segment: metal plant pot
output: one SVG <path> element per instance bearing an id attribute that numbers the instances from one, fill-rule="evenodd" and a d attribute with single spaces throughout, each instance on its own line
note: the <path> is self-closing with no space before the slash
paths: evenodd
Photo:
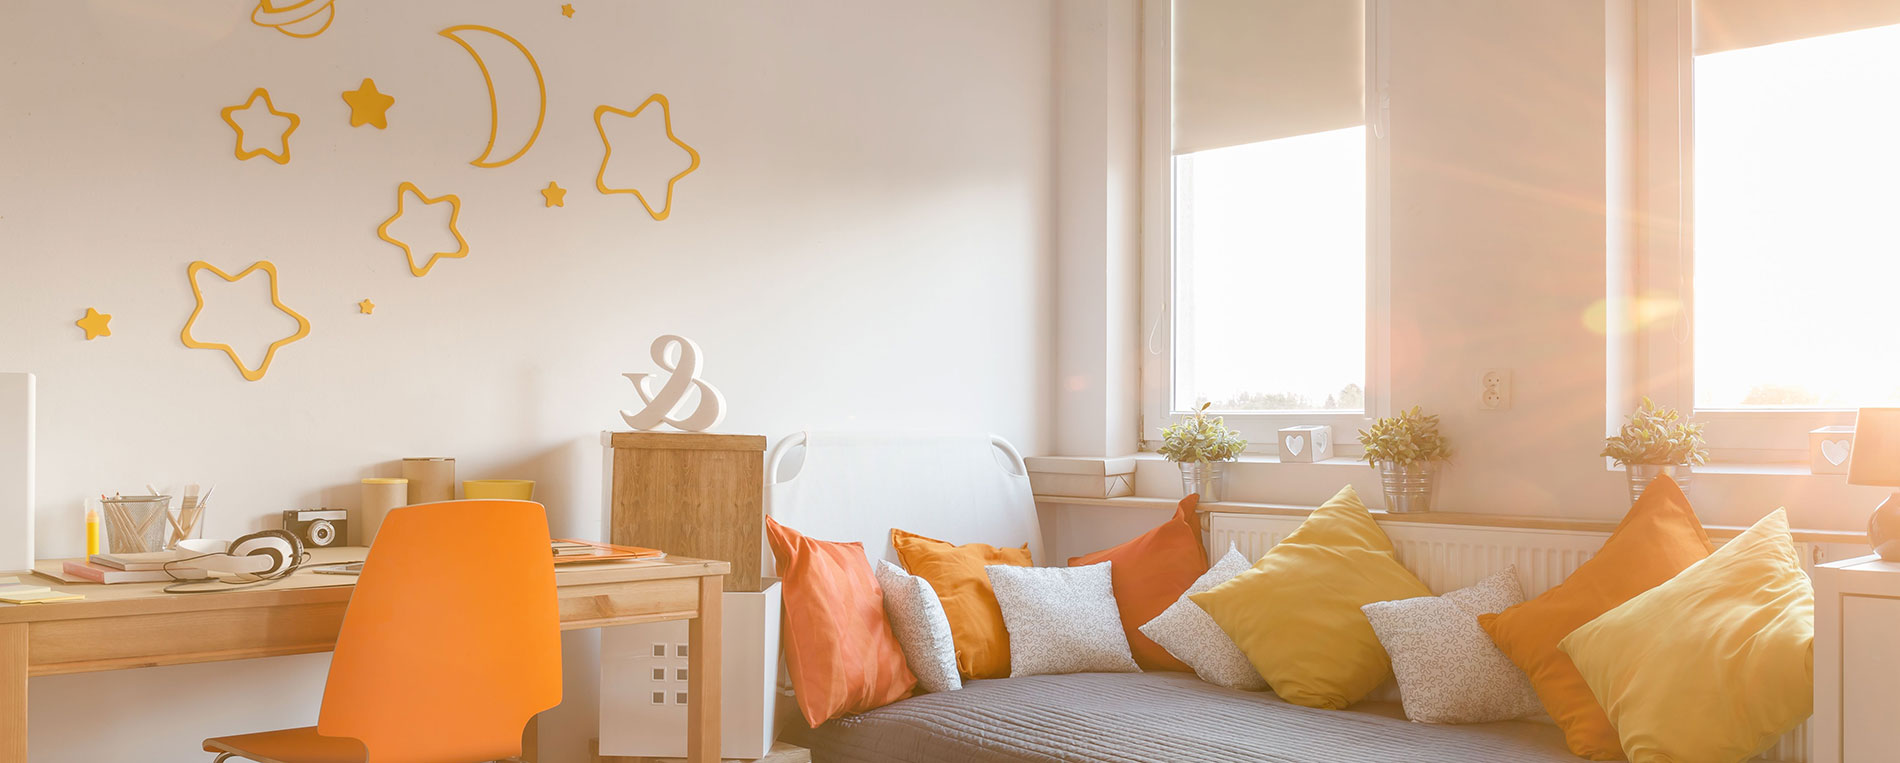
<path id="1" fill-rule="evenodd" d="M 1181 472 L 1184 494 L 1199 494 L 1199 499 L 1202 503 L 1222 501 L 1226 462 L 1219 461 L 1204 463 L 1188 461 L 1178 463 Z"/>
<path id="2" fill-rule="evenodd" d="M 1403 465 L 1390 461 L 1379 461 L 1378 465 L 1388 513 L 1408 513 L 1429 512 L 1437 483 L 1439 462 L 1435 461 Z"/>
<path id="3" fill-rule="evenodd" d="M 1692 467 L 1688 464 L 1665 465 L 1649 464 L 1631 464 L 1625 466 L 1632 505 L 1636 502 L 1650 483 L 1658 476 L 1666 474 L 1672 478 L 1686 495 L 1689 491 L 1692 479 Z"/>

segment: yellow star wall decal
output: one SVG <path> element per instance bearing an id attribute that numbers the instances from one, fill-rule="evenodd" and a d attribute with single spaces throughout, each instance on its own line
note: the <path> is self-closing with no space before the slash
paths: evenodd
<path id="1" fill-rule="evenodd" d="M 460 198 L 452 194 L 431 198 L 422 193 L 414 183 L 406 181 L 399 186 L 396 212 L 378 227 L 379 238 L 402 249 L 406 256 L 411 273 L 416 277 L 425 277 L 441 258 L 465 258 L 471 249 L 457 227 L 460 208 Z M 411 193 L 425 205 L 432 205 L 446 201 L 450 206 L 449 229 L 458 243 L 458 249 L 452 252 L 435 252 L 424 263 L 418 264 L 410 243 L 389 236 L 389 227 L 404 215 L 406 199 Z"/>
<path id="2" fill-rule="evenodd" d="M 596 180 L 597 190 L 603 194 L 630 193 L 637 198 L 655 220 L 665 220 L 669 215 L 675 185 L 683 178 L 698 168 L 700 164 L 700 155 L 695 149 L 678 138 L 673 131 L 670 118 L 670 104 L 664 95 L 656 93 L 630 112 L 607 105 L 600 105 L 594 112 L 594 121 L 603 142 L 604 155 Z M 606 173 L 612 157 L 612 146 L 603 123 L 603 117 L 610 113 L 626 118 L 635 118 L 649 106 L 657 103 L 660 109 L 667 139 L 689 154 L 690 162 L 686 168 L 667 181 L 663 206 L 656 211 L 642 192 L 634 188 L 610 188 L 605 181 Z"/>
<path id="3" fill-rule="evenodd" d="M 300 123 L 300 118 L 295 114 L 276 110 L 267 89 L 261 87 L 254 90 L 246 102 L 221 109 L 222 118 L 236 133 L 234 155 L 241 161 L 263 156 L 281 165 L 287 164 L 290 159 L 289 139 Z M 276 153 L 264 147 L 246 151 L 245 130 L 234 115 L 254 111 L 260 98 L 268 114 L 286 120 L 287 125 L 278 137 L 280 148 Z"/>
<path id="4" fill-rule="evenodd" d="M 367 124 L 380 129 L 387 129 L 386 112 L 396 101 L 393 97 L 379 92 L 372 78 L 365 78 L 358 89 L 353 91 L 344 91 L 341 96 L 351 109 L 350 122 L 351 127 L 359 127 Z"/>
<path id="5" fill-rule="evenodd" d="M 85 339 L 89 341 L 101 336 L 110 336 L 111 334 L 108 324 L 112 315 L 99 313 L 96 309 L 88 307 L 84 316 L 74 323 L 85 331 Z"/>
<path id="6" fill-rule="evenodd" d="M 376 306 L 371 300 L 367 298 L 358 303 L 358 305 L 360 314 L 367 315 L 372 314 Z"/>
<path id="7" fill-rule="evenodd" d="M 564 200 L 567 189 L 560 187 L 556 182 L 552 181 L 543 189 L 539 192 L 545 197 L 545 208 L 564 207 Z"/>
<path id="8" fill-rule="evenodd" d="M 195 301 L 195 307 L 181 332 L 182 343 L 188 348 L 221 350 L 226 353 L 247 381 L 257 381 L 263 378 L 279 349 L 308 336 L 311 326 L 310 321 L 284 304 L 280 298 L 277 266 L 268 261 L 258 261 L 234 276 L 204 261 L 195 261 L 188 266 L 188 274 Z M 271 343 L 261 363 L 254 369 L 246 366 L 234 348 L 227 344 L 201 341 L 193 337 L 193 326 L 205 307 L 204 295 L 197 276 L 206 270 L 228 282 L 236 282 L 255 272 L 262 272 L 267 276 L 271 301 L 274 307 L 296 320 L 299 329 L 291 335 Z"/>
<path id="9" fill-rule="evenodd" d="M 575 10 L 572 4 L 563 4 L 561 7 L 561 11 L 564 16 L 571 19 L 575 14 Z"/>

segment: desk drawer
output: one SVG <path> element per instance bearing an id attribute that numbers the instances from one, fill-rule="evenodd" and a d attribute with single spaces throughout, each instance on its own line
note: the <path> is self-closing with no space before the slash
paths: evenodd
<path id="1" fill-rule="evenodd" d="M 347 603 L 335 601 L 280 605 L 266 608 L 238 608 L 30 622 L 29 675 L 72 673 L 318 652 L 333 649 Z"/>
<path id="2" fill-rule="evenodd" d="M 569 630 L 689 618 L 697 615 L 699 606 L 700 578 L 678 578 L 625 583 L 561 586 L 559 604 L 563 630 Z"/>

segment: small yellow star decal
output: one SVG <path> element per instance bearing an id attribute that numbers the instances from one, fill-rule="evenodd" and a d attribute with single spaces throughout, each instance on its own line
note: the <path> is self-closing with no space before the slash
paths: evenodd
<path id="1" fill-rule="evenodd" d="M 242 160 L 263 156 L 281 165 L 290 161 L 289 137 L 300 124 L 300 118 L 295 114 L 276 110 L 267 89 L 261 87 L 254 90 L 245 103 L 227 107 L 221 110 L 221 118 L 236 132 L 235 157 Z M 279 136 L 280 150 L 273 153 L 268 147 L 245 151 L 245 130 L 234 117 L 235 113 L 252 111 L 260 98 L 269 114 L 287 120 L 287 125 Z"/>
<path id="2" fill-rule="evenodd" d="M 575 14 L 575 10 L 572 4 L 565 4 L 561 6 L 561 11 L 564 16 L 571 19 Z"/>
<path id="3" fill-rule="evenodd" d="M 545 197 L 545 208 L 564 207 L 564 200 L 567 189 L 560 187 L 556 182 L 552 181 L 543 189 L 539 192 Z"/>
<path id="4" fill-rule="evenodd" d="M 359 310 L 362 315 L 371 315 L 376 306 L 371 300 L 366 298 L 358 304 Z"/>
<path id="5" fill-rule="evenodd" d="M 351 127 L 359 127 L 368 124 L 380 129 L 387 129 L 386 112 L 395 102 L 394 97 L 378 92 L 373 79 L 365 78 L 359 88 L 353 91 L 344 91 L 341 96 L 351 109 L 350 122 Z"/>
<path id="6" fill-rule="evenodd" d="M 110 336 L 111 334 L 108 324 L 112 315 L 99 313 L 96 309 L 88 307 L 84 316 L 74 323 L 85 331 L 85 339 L 89 341 L 101 336 Z"/>
<path id="7" fill-rule="evenodd" d="M 596 188 L 601 194 L 630 193 L 638 198 L 654 220 L 665 220 L 669 215 L 674 188 L 678 181 L 698 168 L 701 156 L 695 149 L 678 138 L 673 131 L 670 118 L 670 104 L 664 95 L 657 93 L 651 96 L 638 107 L 629 111 L 602 104 L 595 110 L 594 120 L 605 149 L 601 166 L 596 178 Z M 635 118 L 651 104 L 659 104 L 667 139 L 687 152 L 691 161 L 685 169 L 668 180 L 664 204 L 657 212 L 640 191 L 633 188 L 611 188 L 605 184 L 605 176 L 612 153 L 612 146 L 602 122 L 602 117 L 609 113 L 628 118 Z"/>
<path id="8" fill-rule="evenodd" d="M 225 352 L 247 381 L 257 381 L 263 378 L 275 356 L 276 352 L 284 346 L 304 338 L 310 333 L 310 321 L 284 304 L 279 296 L 278 273 L 275 265 L 268 261 L 259 261 L 234 276 L 204 261 L 195 261 L 188 266 L 188 274 L 196 304 L 181 333 L 182 342 L 186 347 L 198 349 L 213 349 Z M 192 333 L 194 323 L 205 307 L 204 295 L 197 278 L 202 271 L 208 271 L 228 282 L 235 282 L 261 270 L 267 276 L 271 300 L 274 307 L 296 320 L 299 329 L 291 335 L 271 343 L 260 365 L 255 369 L 247 368 L 235 350 L 228 344 L 199 341 Z"/>
<path id="9" fill-rule="evenodd" d="M 397 211 L 378 227 L 378 237 L 404 250 L 412 276 L 425 277 L 441 258 L 465 258 L 471 249 L 457 227 L 461 202 L 457 195 L 449 194 L 434 198 L 426 197 L 414 183 L 405 181 L 399 186 Z M 390 226 L 404 215 L 406 198 L 412 193 L 426 206 L 447 201 L 451 206 L 449 229 L 460 246 L 455 252 L 434 252 L 425 263 L 418 265 L 413 251 L 408 243 L 391 237 L 388 232 Z"/>

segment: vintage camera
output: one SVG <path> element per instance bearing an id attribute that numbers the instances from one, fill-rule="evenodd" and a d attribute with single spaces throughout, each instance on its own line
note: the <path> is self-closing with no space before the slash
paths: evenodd
<path id="1" fill-rule="evenodd" d="M 302 540 L 306 547 L 328 547 L 345 545 L 348 537 L 347 511 L 339 509 L 301 509 L 283 511 L 283 529 Z"/>

